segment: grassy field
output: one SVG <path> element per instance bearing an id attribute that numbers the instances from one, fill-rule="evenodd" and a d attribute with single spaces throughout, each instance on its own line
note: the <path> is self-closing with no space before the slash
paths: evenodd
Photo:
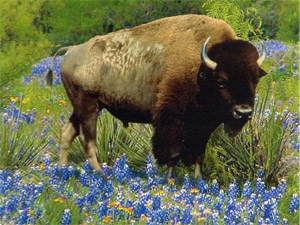
<path id="1" fill-rule="evenodd" d="M 0 115 L 0 224 L 184 224 L 299 224 L 299 129 L 299 70 L 297 66 L 298 54 L 295 46 L 286 45 L 282 42 L 266 41 L 268 57 L 262 68 L 270 73 L 262 79 L 257 89 L 256 105 L 254 118 L 235 139 L 231 139 L 225 135 L 221 126 L 214 134 L 208 145 L 203 167 L 205 180 L 197 182 L 193 179 L 192 169 L 179 165 L 176 171 L 176 178 L 169 181 L 167 185 L 162 185 L 165 168 L 157 168 L 151 154 L 151 145 L 152 127 L 148 125 L 131 124 L 127 130 L 105 110 L 99 115 L 97 136 L 98 158 L 107 177 L 112 175 L 111 179 L 106 182 L 95 174 L 86 160 L 86 156 L 78 140 L 73 143 L 69 156 L 70 165 L 64 165 L 60 174 L 58 170 L 59 140 L 61 126 L 68 120 L 72 109 L 62 85 L 59 70 L 60 56 L 56 59 L 54 69 L 56 75 L 53 88 L 45 87 L 43 73 L 49 69 L 51 58 L 44 59 L 32 67 L 32 73 L 6 89 Z"/>

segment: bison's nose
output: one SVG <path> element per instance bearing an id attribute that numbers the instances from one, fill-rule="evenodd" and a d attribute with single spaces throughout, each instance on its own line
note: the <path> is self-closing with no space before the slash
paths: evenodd
<path id="1" fill-rule="evenodd" d="M 243 117 L 249 118 L 250 120 L 252 113 L 252 108 L 248 105 L 243 104 L 241 105 L 237 105 L 233 107 L 233 116 L 235 119 L 239 119 Z"/>

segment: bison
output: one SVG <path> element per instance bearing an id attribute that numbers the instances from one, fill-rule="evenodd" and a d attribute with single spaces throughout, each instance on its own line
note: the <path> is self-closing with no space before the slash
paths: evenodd
<path id="1" fill-rule="evenodd" d="M 146 123 L 152 123 L 154 128 L 154 134 L 152 138 L 153 153 L 159 165 L 167 164 L 168 168 L 167 177 L 171 177 L 176 163 L 181 159 L 186 166 L 195 165 L 195 178 L 201 178 L 201 165 L 205 152 L 206 145 L 211 134 L 220 124 L 224 123 L 226 132 L 231 136 L 235 136 L 251 117 L 254 105 L 255 89 L 260 78 L 267 73 L 260 68 L 266 57 L 266 51 L 264 45 L 261 56 L 250 42 L 238 39 L 230 26 L 224 21 L 200 15 L 184 15 L 160 19 L 146 24 L 95 37 L 83 44 L 62 48 L 54 55 L 51 67 L 47 74 L 47 83 L 51 85 L 53 76 L 52 69 L 54 59 L 60 51 L 66 51 L 61 63 L 61 73 L 62 81 L 74 110 L 69 122 L 62 128 L 60 146 L 60 166 L 67 163 L 68 150 L 74 139 L 78 136 L 83 147 L 93 168 L 103 174 L 96 158 L 96 128 L 98 113 L 105 108 L 123 123 L 126 128 L 129 122 Z"/>

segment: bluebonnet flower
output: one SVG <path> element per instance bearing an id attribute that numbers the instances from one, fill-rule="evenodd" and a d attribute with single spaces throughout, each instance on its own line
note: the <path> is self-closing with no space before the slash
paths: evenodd
<path id="1" fill-rule="evenodd" d="M 61 174 L 64 181 L 67 181 L 69 178 L 69 173 L 68 168 L 66 164 L 63 164 L 61 167 Z"/>
<path id="2" fill-rule="evenodd" d="M 236 179 L 233 180 L 234 191 L 235 197 L 241 196 L 240 195 L 240 193 L 239 186 Z"/>
<path id="3" fill-rule="evenodd" d="M 156 210 L 161 208 L 161 197 L 157 195 L 156 194 L 153 198 L 152 206 L 152 210 Z"/>
<path id="4" fill-rule="evenodd" d="M 18 224 L 27 224 L 28 218 L 28 216 L 29 210 L 27 209 L 23 210 L 22 209 L 19 213 L 19 217 Z"/>
<path id="5" fill-rule="evenodd" d="M 257 195 L 261 194 L 259 195 L 264 195 L 266 191 L 266 187 L 264 183 L 261 178 L 257 178 L 256 185 L 256 193 Z"/>
<path id="6" fill-rule="evenodd" d="M 103 173 L 106 178 L 110 177 L 110 171 L 108 165 L 105 163 L 102 164 L 102 169 Z"/>
<path id="7" fill-rule="evenodd" d="M 244 185 L 244 188 L 242 192 L 242 197 L 250 199 L 251 194 L 255 192 L 254 191 L 252 187 L 251 182 L 247 181 L 246 182 Z"/>
<path id="8" fill-rule="evenodd" d="M 76 168 L 74 164 L 70 164 L 70 166 L 68 168 L 68 176 L 70 179 L 73 175 L 75 171 L 75 167 Z"/>
<path id="9" fill-rule="evenodd" d="M 117 159 L 112 169 L 112 175 L 117 179 L 119 183 L 123 183 L 128 179 L 130 178 L 130 170 L 127 164 L 127 158 L 125 154 L 124 155 L 123 153 L 121 161 L 120 159 Z"/>
<path id="10" fill-rule="evenodd" d="M 193 205 L 194 198 L 193 193 L 192 195 L 189 191 L 185 196 L 184 198 L 185 200 L 185 204 L 188 205 L 188 204 Z"/>
<path id="11" fill-rule="evenodd" d="M 184 178 L 183 187 L 181 188 L 187 189 L 185 190 L 190 191 L 192 188 L 191 180 L 190 179 L 188 175 L 189 174 L 185 174 Z"/>
<path id="12" fill-rule="evenodd" d="M 109 204 L 107 200 L 106 201 L 100 202 L 98 204 L 97 214 L 100 221 L 102 221 L 102 220 L 107 214 L 108 210 L 108 206 Z"/>
<path id="13" fill-rule="evenodd" d="M 212 224 L 214 225 L 218 225 L 219 223 L 218 224 L 220 216 L 219 211 L 214 211 L 212 215 Z"/>
<path id="14" fill-rule="evenodd" d="M 83 168 L 85 172 L 91 172 L 93 169 L 91 166 L 89 161 L 87 159 L 84 163 Z"/>
<path id="15" fill-rule="evenodd" d="M 63 225 L 67 225 L 71 223 L 71 214 L 70 209 L 66 208 L 68 209 L 65 209 L 63 213 L 62 220 L 61 224 Z"/>
<path id="16" fill-rule="evenodd" d="M 146 173 L 147 177 L 153 178 L 156 173 L 157 175 L 157 170 L 154 164 L 154 160 L 152 156 L 149 153 L 148 157 L 148 161 L 147 164 Z"/>
<path id="17" fill-rule="evenodd" d="M 170 218 L 172 222 L 172 224 L 175 224 L 180 222 L 180 216 L 181 210 L 179 206 L 173 206 L 173 204 L 170 208 Z"/>
<path id="18" fill-rule="evenodd" d="M 89 178 L 87 173 L 83 170 L 81 170 L 80 175 L 80 181 L 83 187 L 88 187 L 89 185 L 89 181 L 88 183 Z"/>
<path id="19" fill-rule="evenodd" d="M 113 186 L 111 180 L 109 180 L 106 182 L 106 186 L 104 188 L 101 198 L 101 200 L 108 199 L 113 195 Z"/>
<path id="20" fill-rule="evenodd" d="M 136 193 L 140 192 L 142 187 L 141 183 L 140 178 L 135 178 L 137 179 L 132 179 L 129 181 L 129 185 L 131 192 L 136 192 Z"/>
<path id="21" fill-rule="evenodd" d="M 184 208 L 182 217 L 181 222 L 183 224 L 191 224 L 192 220 L 191 211 L 192 209 L 190 205 L 186 205 L 188 206 L 184 206 L 186 207 Z"/>
<path id="22" fill-rule="evenodd" d="M 264 170 L 262 169 L 261 168 L 258 172 L 258 177 L 261 178 L 264 176 Z"/>
<path id="23" fill-rule="evenodd" d="M 230 184 L 230 186 L 229 186 L 227 195 L 228 199 L 235 199 L 236 196 L 234 184 Z"/>
<path id="24" fill-rule="evenodd" d="M 211 191 L 213 196 L 218 196 L 219 192 L 219 185 L 216 179 L 214 179 L 211 186 Z"/>
<path id="25" fill-rule="evenodd" d="M 209 193 L 209 189 L 208 184 L 206 184 L 204 180 L 200 180 L 198 184 L 198 188 L 197 188 L 201 194 L 204 194 Z"/>
<path id="26" fill-rule="evenodd" d="M 299 210 L 299 195 L 297 194 L 293 194 L 291 199 L 289 211 L 291 215 L 292 214 L 297 211 Z"/>
<path id="27" fill-rule="evenodd" d="M 247 204 L 247 212 L 249 220 L 250 220 L 253 224 L 255 219 L 255 215 L 254 206 L 255 208 L 254 201 L 251 199 L 250 199 Z"/>

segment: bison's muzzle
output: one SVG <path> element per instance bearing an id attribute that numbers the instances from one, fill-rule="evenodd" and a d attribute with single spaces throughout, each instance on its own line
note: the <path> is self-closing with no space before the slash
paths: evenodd
<path id="1" fill-rule="evenodd" d="M 251 107 L 250 106 L 246 104 L 241 104 L 243 105 L 235 105 L 232 110 L 233 117 L 236 119 L 240 119 L 244 117 L 245 118 L 251 119 L 252 111 L 253 111 Z"/>

